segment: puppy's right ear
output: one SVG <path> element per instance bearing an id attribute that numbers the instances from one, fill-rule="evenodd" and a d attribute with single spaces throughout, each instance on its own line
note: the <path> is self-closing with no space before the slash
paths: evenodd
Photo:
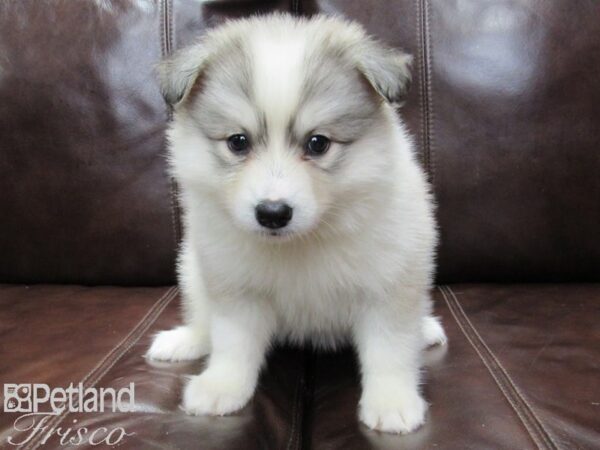
<path id="1" fill-rule="evenodd" d="M 161 62 L 158 66 L 157 69 L 161 92 L 166 102 L 173 106 L 176 105 L 186 98 L 200 74 L 205 67 L 208 55 L 205 48 L 201 43 L 178 51 L 174 54 Z"/>
<path id="2" fill-rule="evenodd" d="M 358 67 L 370 83 L 377 93 L 384 97 L 388 102 L 393 103 L 401 102 L 408 90 L 411 79 L 411 75 L 410 70 L 413 57 L 399 50 L 391 48 L 375 40 L 368 39 L 364 44 L 364 48 L 358 52 Z"/>

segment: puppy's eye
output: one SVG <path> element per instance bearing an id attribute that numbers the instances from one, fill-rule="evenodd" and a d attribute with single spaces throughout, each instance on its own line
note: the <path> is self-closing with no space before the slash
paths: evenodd
<path id="1" fill-rule="evenodd" d="M 243 134 L 235 134 L 228 137 L 227 142 L 228 147 L 233 153 L 242 154 L 247 152 L 250 146 L 250 142 L 247 136 Z"/>
<path id="2" fill-rule="evenodd" d="M 326 137 L 322 135 L 314 135 L 310 136 L 306 143 L 305 147 L 307 154 L 317 156 L 326 153 L 329 148 L 330 144 L 330 140 Z"/>

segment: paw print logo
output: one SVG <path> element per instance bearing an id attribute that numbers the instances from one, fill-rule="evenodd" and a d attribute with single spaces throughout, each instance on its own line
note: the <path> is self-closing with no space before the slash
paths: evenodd
<path id="1" fill-rule="evenodd" d="M 4 412 L 21 412 L 26 413 L 32 411 L 31 389 L 31 385 L 27 384 L 4 384 Z"/>

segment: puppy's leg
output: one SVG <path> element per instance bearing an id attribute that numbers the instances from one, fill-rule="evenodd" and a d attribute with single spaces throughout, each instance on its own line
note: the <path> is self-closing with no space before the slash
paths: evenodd
<path id="1" fill-rule="evenodd" d="M 183 408 L 187 413 L 197 415 L 223 415 L 234 412 L 244 407 L 254 393 L 261 367 L 275 328 L 275 317 L 270 307 L 258 298 L 243 298 L 245 299 L 226 300 L 214 306 L 211 315 L 211 335 L 212 349 L 207 368 L 201 374 L 191 378 L 183 393 Z"/>
<path id="2" fill-rule="evenodd" d="M 209 311 L 209 304 L 202 277 L 201 268 L 190 246 L 184 242 L 180 256 L 178 268 L 182 299 L 184 325 L 173 329 L 160 332 L 156 335 L 146 356 L 156 360 L 177 361 L 197 359 L 209 353 L 210 343 L 208 331 Z"/>
<path id="3" fill-rule="evenodd" d="M 355 327 L 354 336 L 361 364 L 363 390 L 359 406 L 359 419 L 371 428 L 391 433 L 409 433 L 424 423 L 427 405 L 419 393 L 420 365 L 420 354 L 423 346 L 422 333 L 420 328 L 423 313 L 421 308 L 413 298 L 402 299 L 409 303 L 400 310 L 382 302 L 370 305 L 365 312 L 359 317 Z"/>
<path id="4" fill-rule="evenodd" d="M 177 327 L 173 329 L 159 332 L 155 337 L 146 355 L 149 359 L 168 361 L 181 361 L 198 359 L 209 353 L 209 342 L 207 337 L 203 331 L 199 331 L 197 326 L 190 324 Z"/>
<path id="5" fill-rule="evenodd" d="M 443 345 L 447 343 L 447 338 L 441 323 L 440 318 L 429 315 L 422 319 L 422 330 L 426 346 L 439 345 Z"/>

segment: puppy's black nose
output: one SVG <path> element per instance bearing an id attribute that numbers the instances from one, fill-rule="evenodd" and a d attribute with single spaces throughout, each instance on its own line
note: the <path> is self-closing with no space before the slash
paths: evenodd
<path id="1" fill-rule="evenodd" d="M 291 219 L 293 214 L 293 208 L 281 201 L 262 201 L 255 207 L 255 215 L 259 224 L 267 228 L 274 229 L 285 227 Z"/>

